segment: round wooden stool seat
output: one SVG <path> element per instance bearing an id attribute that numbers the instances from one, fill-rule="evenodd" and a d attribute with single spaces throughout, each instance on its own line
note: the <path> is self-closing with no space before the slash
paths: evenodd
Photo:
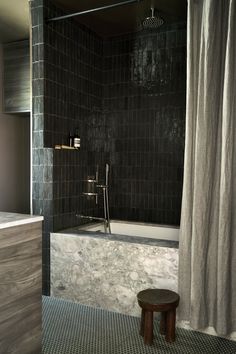
<path id="1" fill-rule="evenodd" d="M 165 289 L 147 289 L 138 293 L 137 298 L 139 305 L 142 309 L 140 333 L 144 338 L 144 343 L 150 345 L 153 341 L 153 312 L 161 312 L 160 333 L 165 335 L 165 340 L 172 343 L 175 339 L 175 332 L 176 310 L 178 306 L 180 298 L 178 294 L 172 291 Z"/>

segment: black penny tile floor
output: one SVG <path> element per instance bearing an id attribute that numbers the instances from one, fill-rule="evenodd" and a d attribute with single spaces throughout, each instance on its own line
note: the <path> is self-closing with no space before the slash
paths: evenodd
<path id="1" fill-rule="evenodd" d="M 159 323 L 155 320 L 154 327 L 154 342 L 152 346 L 144 346 L 143 339 L 139 334 L 139 318 L 128 316 L 67 301 L 50 297 L 43 297 L 43 354 L 156 354 L 164 354 L 168 353 L 185 354 L 236 354 L 236 342 L 227 340 L 222 338 L 183 329 L 177 327 L 176 334 L 176 341 L 172 344 L 166 343 L 164 337 L 159 334 Z"/>

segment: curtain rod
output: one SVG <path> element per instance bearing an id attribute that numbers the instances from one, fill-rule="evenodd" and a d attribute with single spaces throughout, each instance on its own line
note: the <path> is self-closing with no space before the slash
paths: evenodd
<path id="1" fill-rule="evenodd" d="M 110 5 L 100 7 L 83 11 L 69 14 L 67 15 L 51 18 L 47 19 L 46 22 L 49 22 L 63 20 L 69 18 L 86 14 L 93 12 L 95 12 L 113 8 L 117 7 L 134 3 L 138 3 L 144 0 L 125 0 L 127 1 L 120 2 Z"/>

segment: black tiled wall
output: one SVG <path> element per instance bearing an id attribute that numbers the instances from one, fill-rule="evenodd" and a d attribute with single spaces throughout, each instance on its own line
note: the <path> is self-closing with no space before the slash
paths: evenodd
<path id="1" fill-rule="evenodd" d="M 144 32 L 117 37 L 104 42 L 104 75 L 105 79 L 104 96 L 104 107 L 109 113 L 110 130 L 112 137 L 110 153 L 111 171 L 111 190 L 110 194 L 111 216 L 117 219 L 175 225 L 179 225 L 181 204 L 183 164 L 185 112 L 186 48 L 186 23 L 173 24 L 175 25 L 164 26 L 153 32 Z"/>
<path id="2" fill-rule="evenodd" d="M 74 132 L 78 127 L 86 149 L 89 147 L 86 144 L 87 122 L 93 117 L 94 113 L 101 114 L 102 94 L 101 84 L 102 78 L 102 40 L 86 28 L 80 26 L 72 20 L 67 20 L 56 22 L 50 22 L 44 27 L 45 35 L 45 109 L 46 113 L 44 121 L 44 144 L 48 147 L 54 147 L 55 144 L 67 144 L 70 131 Z M 46 9 L 47 17 L 53 17 L 62 13 L 48 2 Z"/>
<path id="3" fill-rule="evenodd" d="M 70 130 L 73 134 L 76 128 L 80 129 L 81 145 L 80 151 L 54 151 L 53 168 L 54 183 L 53 188 L 53 227 L 55 231 L 77 225 L 80 221 L 76 216 L 76 212 L 86 215 L 93 215 L 100 216 L 101 212 L 100 203 L 96 206 L 94 197 L 86 198 L 82 194 L 87 188 L 84 182 L 89 176 L 95 176 L 96 165 L 103 166 L 107 158 L 105 153 L 106 147 L 103 143 L 106 132 L 102 106 L 103 91 L 102 78 L 103 40 L 90 31 L 73 20 L 61 21 L 63 22 L 49 23 L 44 27 L 45 48 L 45 93 L 44 110 L 45 114 L 44 121 L 44 146 L 53 147 L 57 144 L 68 144 Z M 59 15 L 63 13 L 47 1 L 46 12 L 47 18 Z"/>
<path id="4" fill-rule="evenodd" d="M 50 232 L 74 226 L 83 221 L 76 218 L 76 213 L 98 216 L 103 216 L 102 195 L 99 195 L 99 202 L 97 206 L 93 197 L 89 199 L 82 194 L 87 188 L 85 181 L 88 177 L 95 177 L 96 166 L 99 165 L 100 181 L 104 182 L 105 162 L 111 163 L 110 186 L 111 218 L 175 225 L 179 224 L 182 187 L 185 101 L 185 65 L 186 35 L 185 23 L 162 27 L 156 32 L 142 32 L 104 40 L 85 27 L 72 20 L 53 23 L 46 23 L 44 19 L 62 14 L 49 0 L 31 0 L 32 21 L 33 85 L 33 212 L 44 216 L 43 243 L 43 293 L 50 294 Z M 80 129 L 81 147 L 80 151 L 54 150 L 54 144 L 68 144 L 69 131 L 74 132 L 76 128 Z"/>
<path id="5" fill-rule="evenodd" d="M 32 20 L 32 106 L 32 161 L 32 181 L 33 203 L 33 214 L 44 215 L 43 230 L 42 251 L 43 257 L 42 261 L 43 265 L 43 290 L 44 294 L 48 294 L 49 290 L 50 276 L 49 268 L 50 260 L 50 244 L 49 233 L 53 228 L 53 149 L 44 147 L 44 121 L 45 113 L 44 100 L 45 92 L 44 88 L 45 76 L 44 34 L 44 0 L 30 0 Z"/>
<path id="6" fill-rule="evenodd" d="M 87 29 L 70 20 L 57 23 L 46 23 L 45 19 L 62 14 L 61 10 L 57 9 L 49 0 L 33 0 L 31 4 L 32 21 L 33 77 L 33 213 L 44 215 L 43 244 L 43 290 L 45 294 L 49 294 L 50 284 L 50 232 L 75 226 L 79 223 L 76 213 L 101 216 L 102 210 L 101 195 L 99 195 L 99 202 L 96 206 L 93 197 L 88 198 L 83 196 L 81 192 L 86 191 L 87 186 L 84 180 L 95 175 L 97 165 L 105 168 L 105 163 L 108 159 L 108 148 L 106 143 L 105 145 L 107 130 L 102 108 L 102 96 L 103 92 L 102 75 L 102 62 L 103 40 Z M 74 133 L 78 127 L 81 138 L 81 151 L 66 151 L 53 149 L 56 144 L 68 144 L 69 132 Z"/>

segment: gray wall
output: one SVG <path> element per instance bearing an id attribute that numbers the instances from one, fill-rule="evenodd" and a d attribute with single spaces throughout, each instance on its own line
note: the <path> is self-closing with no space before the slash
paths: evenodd
<path id="1" fill-rule="evenodd" d="M 29 114 L 3 114 L 2 89 L 3 82 L 2 45 L 0 45 L 0 210 L 4 211 L 25 213 L 29 213 L 30 209 L 30 118 Z"/>

